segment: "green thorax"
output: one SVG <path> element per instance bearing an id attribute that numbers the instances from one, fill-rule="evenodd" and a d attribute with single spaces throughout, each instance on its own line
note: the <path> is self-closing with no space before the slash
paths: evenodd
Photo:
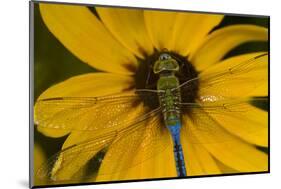
<path id="1" fill-rule="evenodd" d="M 169 91 L 168 89 L 173 89 L 178 87 L 179 86 L 179 82 L 177 77 L 176 76 L 171 74 L 172 75 L 160 75 L 159 79 L 157 83 L 157 90 L 164 91 L 168 90 Z"/>
<path id="2" fill-rule="evenodd" d="M 181 101 L 180 91 L 176 88 L 179 86 L 179 82 L 177 77 L 175 75 L 163 76 L 160 75 L 160 77 L 157 83 L 157 89 L 165 92 L 159 95 L 159 100 L 160 104 L 163 108 L 164 119 L 165 121 L 166 126 L 169 126 L 176 125 L 176 123 L 180 121 L 180 113 L 179 104 Z"/>
<path id="3" fill-rule="evenodd" d="M 159 95 L 159 100 L 160 104 L 163 109 L 163 112 L 165 123 L 167 127 L 177 125 L 180 121 L 180 110 L 179 105 L 181 101 L 181 98 L 179 86 L 180 84 L 178 79 L 175 75 L 179 70 L 179 65 L 178 63 L 170 54 L 166 53 L 162 53 L 159 57 L 159 58 L 155 63 L 153 69 L 154 73 L 159 75 L 159 79 L 157 83 L 157 89 L 158 91 L 162 91 Z"/>

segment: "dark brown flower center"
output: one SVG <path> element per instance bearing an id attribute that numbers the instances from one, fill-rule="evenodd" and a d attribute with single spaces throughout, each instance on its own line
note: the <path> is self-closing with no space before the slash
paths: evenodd
<path id="1" fill-rule="evenodd" d="M 139 60 L 140 62 L 139 67 L 138 67 L 135 75 L 135 79 L 136 89 L 151 89 L 156 90 L 157 88 L 157 82 L 159 78 L 159 75 L 154 73 L 153 70 L 153 66 L 156 61 L 159 57 L 161 53 L 164 53 L 161 51 L 156 51 L 151 55 L 145 57 L 147 58 Z M 174 52 L 166 52 L 169 54 L 178 62 L 180 69 L 178 73 L 175 74 L 178 78 L 181 84 L 192 79 L 197 77 L 198 73 L 193 65 L 189 62 L 187 57 L 182 56 Z M 198 80 L 193 80 L 195 81 L 190 82 L 188 86 L 182 87 L 181 90 L 182 102 L 195 102 L 195 100 L 198 94 L 199 83 Z M 148 103 L 148 100 L 141 96 L 142 100 L 149 106 L 152 108 L 159 106 L 158 99 L 155 99 L 155 103 Z"/>

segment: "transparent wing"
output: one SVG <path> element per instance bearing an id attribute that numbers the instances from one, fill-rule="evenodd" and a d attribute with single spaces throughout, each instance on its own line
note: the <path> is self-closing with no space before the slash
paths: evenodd
<path id="1" fill-rule="evenodd" d="M 186 131 L 189 135 L 190 139 L 193 143 L 207 143 L 230 142 L 239 138 L 244 140 L 248 140 L 253 143 L 256 138 L 261 137 L 261 133 L 268 129 L 267 121 L 265 122 L 260 120 L 266 120 L 268 116 L 267 112 L 259 109 L 253 106 L 249 98 L 241 99 L 234 98 L 234 99 L 225 98 L 214 101 L 215 100 L 210 100 L 202 101 L 198 103 L 181 103 L 182 111 L 188 110 L 185 115 L 189 118 L 183 119 L 183 123 L 186 127 L 185 126 Z M 267 103 L 267 98 L 260 98 L 255 100 L 257 100 L 263 103 Z M 204 136 L 204 140 L 199 140 L 197 139 Z M 257 115 L 262 117 L 256 118 Z"/>
<path id="2" fill-rule="evenodd" d="M 224 63 L 215 68 L 211 68 L 208 70 L 215 69 L 215 70 L 206 74 L 202 73 L 197 77 L 182 83 L 179 87 L 182 91 L 184 97 L 184 93 L 188 93 L 191 88 L 199 84 L 200 88 L 200 93 L 210 96 L 226 96 L 229 94 L 239 96 L 248 94 L 255 90 L 263 84 L 268 78 L 268 74 L 265 70 L 268 66 L 268 53 L 258 53 L 260 54 L 248 60 L 234 64 L 227 64 L 223 65 Z M 233 91 L 232 86 L 235 85 L 240 86 L 240 90 Z M 244 85 L 244 83 L 251 83 L 248 85 Z"/>
<path id="3" fill-rule="evenodd" d="M 161 154 L 167 147 L 170 141 L 168 133 L 161 121 L 161 109 L 159 108 L 142 117 L 133 124 L 124 129 L 112 132 L 106 135 L 96 137 L 90 140 L 65 149 L 56 154 L 38 169 L 36 173 L 37 177 L 42 178 L 47 178 L 53 181 L 76 180 L 81 179 L 80 174 L 78 178 L 76 173 L 83 169 L 87 162 L 92 158 L 100 151 L 106 149 L 106 154 L 102 163 L 101 169 L 99 171 L 99 175 L 108 174 L 112 174 L 126 170 L 139 164 L 157 155 Z M 87 178 L 89 175 L 83 175 L 83 178 Z M 139 157 L 138 154 L 142 154 Z"/>
<path id="4" fill-rule="evenodd" d="M 145 161 L 151 158 L 159 155 L 167 149 L 171 142 L 168 130 L 165 127 L 162 121 L 162 119 L 159 111 L 159 116 L 155 116 L 146 121 L 145 126 L 126 133 L 126 135 L 118 137 L 113 143 L 109 149 L 102 163 L 101 169 L 99 171 L 99 175 L 110 175 L 116 173 L 122 174 L 122 172 L 127 170 L 130 168 L 140 164 Z"/>
<path id="5" fill-rule="evenodd" d="M 79 144 L 69 147 L 57 153 L 50 158 L 40 166 L 38 170 L 35 170 L 36 176 L 38 179 L 47 180 L 55 182 L 71 180 L 73 176 L 77 172 L 84 166 L 85 166 L 87 162 L 99 152 L 105 148 L 110 145 L 116 136 L 116 132 L 111 132 L 106 135 L 97 137 Z M 82 179 L 77 177 L 73 179 L 75 180 Z"/>
<path id="6" fill-rule="evenodd" d="M 188 115 L 188 119 L 183 120 L 191 139 L 195 143 L 207 143 L 228 142 L 236 140 L 238 138 L 260 145 L 266 145 L 267 121 L 265 122 L 268 116 L 266 111 L 261 113 L 262 110 L 255 109 L 250 103 L 251 99 L 247 97 L 251 92 L 257 90 L 259 87 L 268 88 L 264 85 L 268 78 L 267 68 L 268 66 L 268 53 L 258 53 L 255 57 L 242 62 L 232 63 L 234 62 L 226 62 L 209 69 L 204 72 L 209 74 L 200 73 L 199 77 L 187 81 L 179 86 L 182 92 L 182 110 Z M 185 95 L 189 96 L 190 90 L 199 84 L 199 94 L 200 96 L 197 103 L 191 103 L 185 100 Z M 260 98 L 259 100 L 267 103 L 267 98 Z M 206 136 L 203 140 L 197 141 L 200 136 Z M 257 115 L 262 116 L 263 121 L 256 117 Z M 263 142 L 257 138 L 264 138 Z M 234 88 L 239 88 L 239 90 L 234 90 Z"/>
<path id="7" fill-rule="evenodd" d="M 146 106 L 139 110 L 138 115 L 134 115 L 133 111 L 141 104 L 143 99 L 153 102 L 158 100 L 157 93 L 146 91 L 144 92 L 134 93 L 100 97 L 62 97 L 43 99 L 38 100 L 34 108 L 34 120 L 38 127 L 54 129 L 88 131 L 93 131 L 109 129 L 114 129 L 121 125 L 129 125 L 136 117 L 141 116 L 149 112 L 151 109 Z"/>

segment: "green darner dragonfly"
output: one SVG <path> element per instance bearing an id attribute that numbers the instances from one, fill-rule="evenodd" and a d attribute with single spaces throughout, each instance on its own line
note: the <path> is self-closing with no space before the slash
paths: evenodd
<path id="1" fill-rule="evenodd" d="M 175 167 L 178 177 L 185 177 L 188 173 L 188 167 L 186 167 L 181 143 L 180 134 L 182 130 L 183 121 L 183 114 L 190 115 L 193 124 L 197 126 L 184 132 L 190 133 L 189 138 L 192 143 L 198 143 L 202 142 L 198 138 L 205 133 L 213 135 L 204 141 L 211 143 L 214 142 L 223 142 L 233 140 L 229 134 L 219 135 L 217 133 L 218 128 L 214 126 L 211 115 L 231 116 L 232 112 L 239 112 L 242 117 L 247 110 L 250 100 L 249 98 L 231 98 L 223 96 L 210 94 L 205 96 L 200 96 L 200 99 L 193 99 L 188 96 L 189 91 L 203 82 L 208 83 L 205 88 L 218 86 L 218 92 L 221 82 L 226 84 L 223 90 L 227 90 L 227 82 L 237 78 L 241 82 L 247 80 L 247 73 L 258 71 L 267 61 L 267 53 L 261 54 L 249 60 L 240 63 L 234 66 L 230 66 L 226 69 L 203 78 L 200 75 L 181 83 L 176 74 L 180 69 L 179 61 L 166 51 L 159 55 L 158 59 L 153 66 L 153 73 L 158 76 L 157 85 L 157 89 L 138 89 L 133 92 L 125 92 L 109 96 L 97 97 L 59 97 L 44 99 L 40 99 L 35 107 L 35 120 L 38 127 L 54 129 L 62 129 L 72 131 L 84 131 L 93 133 L 92 139 L 83 142 L 65 149 L 59 152 L 48 160 L 37 172 L 38 177 L 46 177 L 56 181 L 56 170 L 58 166 L 63 167 L 72 166 L 72 161 L 82 154 L 89 156 L 89 159 L 101 151 L 107 151 L 113 144 L 115 150 L 114 155 L 110 160 L 118 162 L 122 156 L 128 155 L 133 158 L 125 165 L 100 172 L 98 174 L 113 174 L 137 165 L 163 152 L 168 145 L 169 140 L 162 140 L 163 133 L 168 132 L 173 142 L 174 152 Z M 257 78 L 247 90 L 240 91 L 244 94 L 251 91 L 259 86 L 260 82 L 267 79 L 266 74 Z M 132 118 L 129 111 L 136 107 L 140 104 L 144 104 L 142 109 Z M 140 153 L 144 154 L 141 159 L 134 158 L 135 153 Z M 82 125 L 74 125 L 72 120 L 80 121 Z M 140 141 L 134 140 L 140 135 L 144 138 Z M 266 98 L 259 98 L 258 100 L 266 101 Z M 120 115 L 129 114 L 126 116 L 121 118 Z M 200 90 L 205 90 L 201 86 Z"/>

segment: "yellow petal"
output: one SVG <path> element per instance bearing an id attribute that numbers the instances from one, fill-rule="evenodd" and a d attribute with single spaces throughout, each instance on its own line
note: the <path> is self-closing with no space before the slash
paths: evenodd
<path id="1" fill-rule="evenodd" d="M 258 53 L 251 53 L 237 56 L 229 58 L 205 70 L 199 75 L 200 79 L 199 96 L 221 96 L 236 97 L 259 96 L 268 96 L 268 56 L 263 52 Z"/>
<path id="2" fill-rule="evenodd" d="M 144 10 L 144 18 L 147 30 L 150 37 L 155 47 L 160 51 L 164 49 L 173 50 L 172 47 L 172 42 L 171 37 L 174 29 L 174 25 L 177 12 L 165 11 Z"/>
<path id="3" fill-rule="evenodd" d="M 88 131 L 84 132 L 86 131 L 75 131 L 71 132 L 63 144 L 62 149 L 65 149 L 76 144 L 83 143 L 81 142 L 87 141 L 94 137 L 97 134 Z"/>
<path id="4" fill-rule="evenodd" d="M 188 127 L 188 123 L 184 122 L 183 121 L 183 126 L 181 130 L 181 142 L 183 149 L 184 155 L 187 174 L 187 176 L 203 175 L 214 174 L 220 174 L 221 172 L 218 167 L 215 161 L 209 152 L 206 150 L 204 146 L 198 143 L 196 144 L 191 142 L 190 139 L 187 127 Z"/>
<path id="5" fill-rule="evenodd" d="M 211 118 L 205 113 L 200 110 L 192 110 L 192 117 L 187 119 L 188 129 L 190 133 L 193 142 L 202 144 L 209 153 L 218 160 L 229 167 L 230 167 L 241 172 L 249 172 L 268 171 L 268 157 L 266 153 L 262 152 L 253 146 L 240 139 L 229 133 L 220 126 L 216 121 Z M 208 132 L 211 127 L 213 128 L 212 132 Z"/>
<path id="6" fill-rule="evenodd" d="M 77 178 L 82 177 L 79 173 L 84 173 L 80 170 L 83 170 L 88 161 L 92 158 L 101 150 L 110 146 L 117 133 L 123 133 L 120 131 L 127 128 L 125 127 L 132 127 L 132 125 L 127 125 L 126 119 L 137 120 L 141 115 L 145 114 L 143 105 L 140 105 L 135 108 L 131 108 L 124 113 L 118 116 L 118 119 L 125 121 L 123 125 L 114 125 L 110 122 L 101 125 L 105 127 L 109 127 L 108 129 L 102 128 L 94 132 L 85 131 L 83 132 L 76 131 L 72 131 L 64 143 L 62 149 L 62 153 L 58 157 L 52 171 L 52 179 L 60 181 L 72 179 L 77 180 Z M 95 119 L 92 123 L 94 125 L 98 125 L 102 120 L 102 114 L 100 114 L 100 117 Z M 109 112 L 108 118 L 114 120 L 115 118 Z M 140 127 L 137 123 L 134 127 Z M 92 174 L 93 173 L 98 170 L 92 170 Z M 92 175 L 85 175 L 87 178 Z M 103 111 L 99 111 L 105 114 L 107 114 Z"/>
<path id="7" fill-rule="evenodd" d="M 181 12 L 183 13 L 178 13 L 175 20 L 175 26 L 172 34 L 170 37 L 173 43 L 172 48 L 175 51 L 184 56 L 186 56 L 195 52 L 198 47 L 203 41 L 204 39 L 207 35 L 214 27 L 220 23 L 224 16 L 223 15 L 207 14 L 193 13 Z"/>
<path id="8" fill-rule="evenodd" d="M 223 174 L 232 173 L 238 173 L 240 172 L 227 166 L 221 162 L 220 161 L 216 161 L 216 163 L 219 168 Z"/>
<path id="9" fill-rule="evenodd" d="M 108 116 L 103 119 L 98 113 L 103 110 L 109 112 L 114 112 L 114 107 L 103 103 L 98 108 L 95 106 L 87 106 L 86 104 L 84 109 L 71 108 L 71 101 L 67 103 L 62 103 L 58 104 L 41 101 L 41 99 L 61 97 L 90 97 L 103 96 L 117 93 L 129 88 L 129 87 L 132 82 L 133 78 L 126 76 L 122 76 L 114 74 L 104 73 L 95 73 L 91 74 L 86 74 L 73 77 L 65 81 L 51 87 L 41 94 L 34 107 L 34 122 L 38 125 L 37 129 L 47 136 L 56 137 L 62 136 L 68 133 L 74 128 L 85 127 L 90 126 L 94 127 L 92 123 L 96 120 L 103 121 L 106 125 L 106 120 L 110 119 L 110 114 L 102 114 Z M 124 105 L 123 111 L 130 107 L 134 101 L 131 102 Z M 105 126 L 101 124 L 98 125 L 102 128 Z M 72 107 L 76 107 L 74 103 Z M 101 129 L 94 129 L 97 131 Z M 96 118 L 99 116 L 100 119 Z"/>
<path id="10" fill-rule="evenodd" d="M 143 10 L 139 9 L 110 8 L 102 7 L 96 7 L 96 9 L 105 26 L 109 29 L 116 39 L 126 47 L 133 53 L 142 59 L 146 55 L 152 54 L 153 50 L 153 46 L 151 41 L 148 35 L 144 22 L 143 14 Z"/>
<path id="11" fill-rule="evenodd" d="M 173 153 L 173 147 L 170 135 L 166 128 L 164 128 L 162 124 L 158 118 L 159 121 L 149 121 L 146 126 L 146 122 L 139 126 L 142 128 L 132 133 L 128 134 L 125 133 L 125 136 L 114 142 L 108 151 L 102 163 L 97 177 L 97 181 L 127 180 L 132 179 L 142 179 L 155 178 L 172 177 L 176 177 L 176 170 Z"/>
<path id="12" fill-rule="evenodd" d="M 199 71 L 201 71 L 213 64 L 216 63 L 222 59 L 226 53 L 227 53 L 235 47 L 246 42 L 255 41 L 268 41 L 268 29 L 259 26 L 249 25 L 234 25 L 232 26 L 228 26 L 218 30 L 214 31 L 209 36 L 198 49 L 190 58 L 191 61 Z"/>
<path id="13" fill-rule="evenodd" d="M 123 129 L 135 123 L 138 118 L 143 115 L 146 114 L 145 110 L 147 109 L 142 105 L 135 106 L 134 108 L 130 107 L 123 107 L 119 106 L 119 113 L 116 119 L 115 114 L 110 111 L 111 106 L 109 103 L 108 108 L 108 112 L 102 110 L 102 109 L 97 112 L 93 112 L 91 115 L 96 118 L 90 123 L 94 126 L 92 127 L 97 127 L 97 126 L 101 127 L 95 130 L 91 131 L 75 131 L 77 130 L 72 131 L 70 135 L 67 138 L 63 145 L 62 149 L 68 148 L 70 146 L 81 143 L 82 142 L 95 137 L 106 135 L 109 133 L 111 133 L 121 129 Z M 101 107 L 97 107 L 98 110 Z M 113 120 L 117 119 L 115 122 Z M 80 123 L 78 124 L 82 124 L 84 123 Z"/>
<path id="14" fill-rule="evenodd" d="M 44 127 L 38 126 L 36 128 L 38 132 L 39 132 L 45 135 L 46 136 L 56 138 L 64 136 L 70 133 L 70 130 L 64 129 L 65 130 L 52 129 Z"/>
<path id="15" fill-rule="evenodd" d="M 67 5 L 40 3 L 40 11 L 43 19 L 48 28 L 63 45 L 75 55 L 83 61 L 95 68 L 109 72 L 127 74 L 132 74 L 133 70 L 136 68 L 137 62 L 136 58 L 125 48 L 118 42 L 114 38 L 99 20 L 91 12 L 87 7 L 72 5 Z"/>
<path id="16" fill-rule="evenodd" d="M 264 82 L 259 85 L 259 86 L 249 93 L 249 96 L 268 96 L 268 88 L 269 90 L 268 82 Z"/>
<path id="17" fill-rule="evenodd" d="M 133 86 L 134 78 L 130 76 L 126 76 L 117 74 L 105 73 L 88 73 L 90 74 L 85 74 L 77 76 L 72 77 L 64 81 L 49 88 L 40 95 L 38 99 L 58 97 L 91 97 L 104 96 L 121 92 Z"/>
<path id="18" fill-rule="evenodd" d="M 44 178 L 38 178 L 37 174 L 36 174 L 38 169 L 42 166 L 43 162 L 44 164 L 46 160 L 46 157 L 42 148 L 39 144 L 35 143 L 34 144 L 34 161 L 33 159 L 34 166 L 33 164 L 34 168 L 34 185 L 42 185 L 47 184 L 47 180 Z"/>
<path id="19" fill-rule="evenodd" d="M 94 157 L 94 155 L 98 153 L 100 151 L 108 146 L 112 141 L 114 137 L 114 133 L 90 139 L 83 142 L 70 147 L 63 150 L 55 157 L 54 156 L 55 163 L 53 167 L 52 166 L 51 179 L 54 181 L 59 181 L 57 182 L 65 181 L 69 181 L 76 182 L 80 179 L 83 178 L 84 174 L 80 175 L 77 173 L 83 173 L 83 169 L 89 160 Z M 95 171 L 97 170 L 93 170 L 93 172 Z"/>
<path id="20" fill-rule="evenodd" d="M 240 111 L 234 112 L 226 112 L 222 114 L 218 113 L 210 114 L 220 125 L 232 134 L 237 136 L 250 143 L 261 146 L 267 147 L 268 145 L 268 113 L 258 108 L 248 105 L 244 104 L 239 107 L 237 107 L 238 111 L 240 108 Z"/>

